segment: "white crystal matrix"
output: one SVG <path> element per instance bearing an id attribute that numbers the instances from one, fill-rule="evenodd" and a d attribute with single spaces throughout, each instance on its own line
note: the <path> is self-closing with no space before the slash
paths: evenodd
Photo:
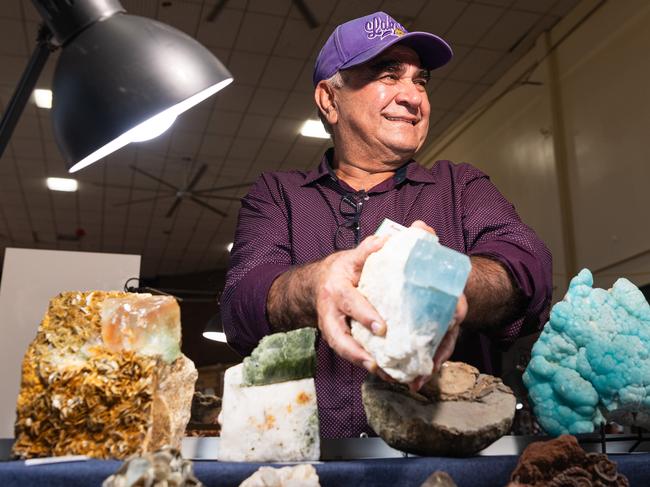
<path id="1" fill-rule="evenodd" d="M 452 319 L 458 298 L 462 293 L 471 268 L 470 259 L 465 255 L 441 245 L 436 236 L 422 229 L 411 227 L 407 228 L 385 219 L 377 232 L 378 235 L 389 234 L 389 238 L 382 248 L 369 256 L 364 266 L 358 287 L 387 323 L 387 331 L 385 337 L 376 336 L 356 321 L 352 322 L 352 335 L 372 355 L 383 370 L 398 382 L 409 383 L 419 376 L 431 374 L 433 364 L 433 356 Z"/>
<path id="2" fill-rule="evenodd" d="M 226 370 L 224 380 L 224 388 L 222 409 L 219 419 L 222 426 L 218 455 L 219 461 L 281 462 L 316 461 L 320 455 L 319 428 L 315 384 L 313 378 L 282 382 L 274 384 L 257 386 L 242 386 L 242 363 Z"/>

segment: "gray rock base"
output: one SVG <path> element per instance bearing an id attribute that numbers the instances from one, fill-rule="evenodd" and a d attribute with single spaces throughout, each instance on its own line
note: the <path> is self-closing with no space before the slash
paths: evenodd
<path id="1" fill-rule="evenodd" d="M 369 376 L 362 386 L 363 405 L 370 425 L 381 438 L 394 448 L 409 453 L 425 456 L 468 456 L 476 453 L 509 432 L 512 425 L 516 401 L 510 389 L 498 379 L 477 373 L 475 385 L 464 391 L 446 395 L 444 384 L 438 384 L 437 398 L 410 393 L 407 387 L 400 384 L 390 384 L 382 381 L 375 376 Z M 458 364 L 466 368 L 467 364 Z"/>

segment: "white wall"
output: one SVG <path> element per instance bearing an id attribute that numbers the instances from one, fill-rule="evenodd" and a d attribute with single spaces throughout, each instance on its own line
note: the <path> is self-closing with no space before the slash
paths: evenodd
<path id="1" fill-rule="evenodd" d="M 127 279 L 140 276 L 140 256 L 84 252 L 7 248 L 5 253 L 0 292 L 0 384 L 2 391 L 0 398 L 0 438 L 13 438 L 16 402 L 19 390 L 22 360 L 29 344 L 34 339 L 40 323 L 48 308 L 49 300 L 64 291 L 111 290 L 122 290 Z"/>
<path id="2" fill-rule="evenodd" d="M 427 165 L 438 159 L 470 162 L 488 173 L 499 188 L 515 205 L 523 219 L 536 230 L 550 248 L 554 258 L 555 299 L 561 298 L 572 275 L 585 266 L 595 271 L 596 285 L 607 287 L 619 276 L 627 277 L 638 285 L 650 283 L 650 226 L 647 214 L 650 203 L 650 3 L 646 0 L 621 0 L 605 2 L 585 0 L 547 35 L 539 38 L 534 49 L 519 62 L 468 111 L 468 115 L 453 126 L 418 158 Z M 532 69 L 526 80 L 539 84 L 518 84 L 508 91 L 508 86 Z M 568 191 L 562 191 L 561 174 L 567 174 Z M 573 247 L 565 241 L 572 232 L 575 237 Z M 571 215 L 563 227 L 562 218 Z"/>

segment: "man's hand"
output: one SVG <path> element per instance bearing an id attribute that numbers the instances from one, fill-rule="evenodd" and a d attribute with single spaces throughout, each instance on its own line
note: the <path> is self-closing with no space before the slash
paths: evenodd
<path id="1" fill-rule="evenodd" d="M 355 249 L 337 252 L 317 262 L 297 267 L 279 276 L 272 285 L 267 298 L 267 312 L 271 326 L 277 331 L 284 331 L 301 327 L 317 325 L 323 338 L 335 352 L 345 359 L 374 373 L 386 380 L 388 376 L 378 368 L 375 361 L 351 335 L 349 320 L 354 319 L 377 335 L 384 336 L 386 331 L 386 323 L 375 309 L 357 289 L 364 263 L 368 256 L 382 247 L 386 239 L 370 235 Z"/>
<path id="2" fill-rule="evenodd" d="M 318 326 L 324 339 L 341 357 L 374 373 L 378 372 L 377 363 L 351 335 L 348 319 L 354 319 L 377 335 L 383 336 L 386 331 L 386 324 L 377 311 L 357 289 L 363 266 L 368 256 L 382 247 L 386 239 L 370 235 L 355 249 L 338 252 L 324 259 L 319 267 L 316 289 L 316 309 L 318 317 Z"/>

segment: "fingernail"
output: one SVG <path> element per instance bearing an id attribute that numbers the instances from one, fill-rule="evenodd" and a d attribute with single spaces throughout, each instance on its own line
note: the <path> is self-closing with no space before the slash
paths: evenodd
<path id="1" fill-rule="evenodd" d="M 383 335 L 384 333 L 384 327 L 379 322 L 375 321 L 371 323 L 371 331 L 376 335 Z"/>
<path id="2" fill-rule="evenodd" d="M 374 372 L 376 368 L 376 362 L 372 360 L 366 360 L 368 361 L 364 361 L 363 364 L 364 368 L 371 372 Z"/>

